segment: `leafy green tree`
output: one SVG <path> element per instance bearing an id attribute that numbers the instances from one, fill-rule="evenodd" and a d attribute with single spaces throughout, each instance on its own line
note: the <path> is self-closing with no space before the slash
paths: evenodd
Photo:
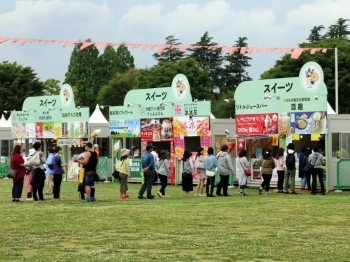
<path id="1" fill-rule="evenodd" d="M 126 72 L 130 69 L 135 67 L 134 62 L 134 58 L 126 46 L 122 44 L 118 47 L 116 52 L 117 56 L 117 72 L 121 73 L 125 73 Z"/>
<path id="2" fill-rule="evenodd" d="M 252 58 L 245 54 L 241 54 L 239 51 L 232 54 L 228 54 L 225 56 L 224 77 L 224 86 L 222 86 L 221 91 L 222 92 L 235 91 L 238 85 L 244 81 L 248 81 L 251 80 L 246 69 L 251 66 L 249 62 Z M 239 37 L 235 44 L 236 47 L 246 47 L 248 46 L 246 37 Z"/>
<path id="3" fill-rule="evenodd" d="M 64 83 L 71 84 L 69 85 L 74 86 L 78 90 L 75 94 L 76 102 L 75 100 L 77 106 L 89 106 L 91 111 L 95 108 L 97 95 L 100 89 L 101 77 L 99 68 L 100 64 L 99 65 L 98 58 L 99 52 L 94 44 L 82 50 L 80 48 L 82 44 L 80 43 L 74 47 L 70 60 L 67 73 L 66 72 L 65 77 Z M 88 38 L 85 42 L 92 42 Z M 78 103 L 77 104 L 78 100 L 82 102 L 82 105 Z"/>
<path id="4" fill-rule="evenodd" d="M 195 59 L 191 58 L 187 58 L 179 61 L 170 63 L 168 62 L 162 62 L 148 69 L 140 69 L 140 75 L 136 84 L 135 88 L 140 89 L 146 88 L 163 87 L 170 87 L 172 83 L 173 78 L 178 74 L 185 74 L 189 81 L 191 88 L 192 99 L 205 100 L 212 100 L 212 91 L 211 93 L 212 84 L 208 69 L 203 70 L 199 68 L 199 64 Z"/>
<path id="5" fill-rule="evenodd" d="M 60 91 L 60 84 L 59 86 L 60 81 L 55 79 L 49 78 L 51 79 L 47 79 L 44 83 L 44 88 L 43 93 L 46 95 L 59 95 Z"/>
<path id="6" fill-rule="evenodd" d="M 350 20 L 348 19 L 339 18 L 336 23 L 330 26 L 329 27 L 327 32 L 325 36 L 327 38 L 339 38 L 348 39 L 349 34 L 350 36 L 350 31 L 348 30 L 348 26 L 347 22 Z"/>
<path id="7" fill-rule="evenodd" d="M 172 35 L 165 37 L 166 41 L 165 45 L 169 45 L 169 47 L 165 48 L 160 55 L 158 53 L 154 53 L 153 56 L 158 62 L 176 62 L 184 58 L 184 52 L 180 51 L 178 47 L 178 46 L 182 44 L 179 41 L 179 39 L 174 39 L 176 38 Z"/>
<path id="8" fill-rule="evenodd" d="M 39 81 L 37 75 L 31 67 L 25 67 L 16 63 L 17 62 L 11 63 L 7 61 L 0 63 L 0 111 L 2 112 L 5 110 L 22 110 L 22 105 L 24 101 L 27 97 L 35 96 L 39 96 L 43 95 L 43 91 L 45 88 L 42 82 Z"/>
<path id="9" fill-rule="evenodd" d="M 276 61 L 274 67 L 266 71 L 261 75 L 261 79 L 283 78 L 290 77 L 295 77 L 299 76 L 300 69 L 307 61 L 314 61 L 320 64 L 323 69 L 325 83 L 328 89 L 328 101 L 333 108 L 335 108 L 335 71 L 334 67 L 335 59 L 333 48 L 338 47 L 338 59 L 339 101 L 339 113 L 345 114 L 346 113 L 350 113 L 350 106 L 348 102 L 348 97 L 350 97 L 350 90 L 349 86 L 350 80 L 350 72 L 348 69 L 350 58 L 350 41 L 342 38 L 331 38 L 329 39 L 323 39 L 318 43 L 306 43 L 301 45 L 301 47 L 308 48 L 330 48 L 327 53 L 322 53 L 318 52 L 311 56 L 309 52 L 305 52 L 297 59 L 291 59 L 289 54 L 283 56 L 282 59 Z"/>
<path id="10" fill-rule="evenodd" d="M 126 73 L 117 73 L 115 77 L 110 80 L 108 84 L 102 87 L 98 94 L 97 100 L 100 105 L 106 105 L 121 106 L 124 102 L 124 98 L 128 91 L 130 91 L 135 85 L 137 80 L 139 76 L 139 70 L 134 68 L 130 68 Z"/>
<path id="11" fill-rule="evenodd" d="M 198 62 L 200 69 L 209 69 L 209 74 L 212 80 L 213 85 L 211 91 L 220 90 L 222 83 L 222 70 L 221 66 L 223 61 L 223 57 L 221 52 L 223 48 L 217 48 L 218 44 L 215 42 L 213 42 L 213 37 L 210 37 L 208 32 L 205 32 L 203 36 L 200 39 L 200 41 L 192 45 L 194 48 L 188 49 L 189 53 L 188 57 L 193 58 Z"/>
<path id="12" fill-rule="evenodd" d="M 99 85 L 101 86 L 105 85 L 117 74 L 118 70 L 118 57 L 117 53 L 113 47 L 112 46 L 108 46 L 104 51 L 98 58 L 99 67 L 98 70 L 100 71 L 99 74 L 101 76 Z"/>
<path id="13" fill-rule="evenodd" d="M 322 39 L 322 35 L 319 33 L 324 29 L 326 28 L 322 25 L 319 26 L 314 26 L 311 30 L 310 34 L 307 40 L 309 40 L 310 43 L 317 43 Z"/>

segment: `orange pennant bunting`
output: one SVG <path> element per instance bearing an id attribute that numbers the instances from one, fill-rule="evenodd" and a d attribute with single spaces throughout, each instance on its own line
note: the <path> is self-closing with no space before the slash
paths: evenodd
<path id="1" fill-rule="evenodd" d="M 18 38 L 12 38 L 12 44 L 17 42 L 22 39 Z"/>
<path id="2" fill-rule="evenodd" d="M 190 47 L 186 45 L 182 45 L 179 47 L 179 51 L 183 52 L 187 52 L 185 51 Z"/>
<path id="3" fill-rule="evenodd" d="M 82 50 L 94 44 L 94 42 L 84 42 L 80 48 L 80 50 Z"/>
<path id="4" fill-rule="evenodd" d="M 309 49 L 310 48 L 295 48 L 292 53 L 291 58 L 296 59 L 298 59 L 302 53 L 303 52 Z"/>
<path id="5" fill-rule="evenodd" d="M 161 54 L 165 49 L 169 47 L 169 45 L 160 45 L 158 48 L 158 55 L 162 55 Z"/>
<path id="6" fill-rule="evenodd" d="M 39 40 L 37 39 L 31 39 L 31 43 L 36 42 Z"/>
<path id="7" fill-rule="evenodd" d="M 43 39 L 39 39 L 38 42 L 39 43 L 45 41 Z"/>
<path id="8" fill-rule="evenodd" d="M 322 48 L 312 48 L 310 52 L 310 54 L 314 54 L 318 51 L 322 50 Z"/>
<path id="9" fill-rule="evenodd" d="M 50 43 L 51 43 L 51 40 L 45 40 L 44 42 L 45 44 Z"/>
<path id="10" fill-rule="evenodd" d="M 266 52 L 273 52 L 277 50 L 279 48 L 266 48 Z"/>
<path id="11" fill-rule="evenodd" d="M 238 50 L 238 47 L 230 47 L 229 51 L 229 55 L 231 55 Z"/>
<path id="12" fill-rule="evenodd" d="M 105 46 L 105 42 L 96 42 L 98 43 L 94 45 L 97 47 L 95 48 L 100 49 L 104 46 Z"/>
<path id="13" fill-rule="evenodd" d="M 72 44 L 73 41 L 64 41 L 63 47 L 65 48 L 67 46 L 71 44 Z"/>
<path id="14" fill-rule="evenodd" d="M 22 46 L 26 44 L 24 43 L 26 43 L 31 39 L 22 39 L 21 44 Z"/>
<path id="15" fill-rule="evenodd" d="M 253 53 L 255 48 L 253 47 L 249 47 L 248 50 L 248 54 L 252 54 Z"/>
<path id="16" fill-rule="evenodd" d="M 9 40 L 11 38 L 0 38 L 0 44 L 5 42 Z"/>
<path id="17" fill-rule="evenodd" d="M 322 48 L 322 53 L 326 53 L 327 51 L 327 49 L 325 47 L 323 50 Z"/>
<path id="18" fill-rule="evenodd" d="M 151 44 L 143 44 L 142 49 L 143 51 L 147 49 L 150 45 Z"/>
<path id="19" fill-rule="evenodd" d="M 151 51 L 152 50 L 159 45 L 157 44 L 151 44 L 150 47 Z"/>
<path id="20" fill-rule="evenodd" d="M 286 48 L 279 48 L 279 53 L 281 54 L 285 52 L 286 50 Z"/>
<path id="21" fill-rule="evenodd" d="M 225 52 L 228 47 L 226 46 L 222 46 L 221 48 L 221 52 Z"/>
<path id="22" fill-rule="evenodd" d="M 240 54 L 245 54 L 247 50 L 247 47 L 240 47 Z"/>
<path id="23" fill-rule="evenodd" d="M 266 48 L 262 47 L 256 47 L 256 52 L 266 52 Z"/>

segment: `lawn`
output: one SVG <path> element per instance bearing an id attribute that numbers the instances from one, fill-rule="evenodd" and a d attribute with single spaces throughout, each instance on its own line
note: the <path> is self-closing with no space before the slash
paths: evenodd
<path id="1" fill-rule="evenodd" d="M 269 196 L 259 196 L 256 189 L 247 189 L 248 196 L 243 198 L 237 195 L 237 189 L 229 189 L 230 197 L 217 197 L 213 198 L 201 197 L 184 198 L 180 187 L 168 187 L 167 194 L 172 197 L 166 199 L 138 200 L 136 196 L 140 185 L 129 185 L 130 200 L 120 201 L 118 195 L 119 184 L 99 183 L 96 190 L 97 203 L 81 203 L 76 192 L 77 183 L 65 181 L 62 186 L 62 202 L 53 201 L 51 196 L 46 196 L 47 202 L 36 202 L 12 203 L 10 196 L 13 181 L 0 179 L 0 219 L 2 223 L 0 230 L 0 261 L 164 261 L 333 261 L 350 261 L 349 239 L 350 235 L 350 193 L 345 193 L 312 196 L 308 194 L 286 195 L 274 193 Z"/>

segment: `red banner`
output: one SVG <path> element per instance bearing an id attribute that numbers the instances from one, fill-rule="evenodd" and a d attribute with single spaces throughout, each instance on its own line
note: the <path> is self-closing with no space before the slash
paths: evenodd
<path id="1" fill-rule="evenodd" d="M 240 115 L 236 115 L 236 133 L 239 137 L 239 135 L 267 135 L 278 134 L 278 113 L 272 113 L 270 114 L 252 114 Z"/>
<path id="2" fill-rule="evenodd" d="M 171 141 L 173 140 L 173 136 L 172 119 L 168 118 L 165 118 L 161 119 L 141 119 L 140 123 L 141 127 L 141 141 Z"/>

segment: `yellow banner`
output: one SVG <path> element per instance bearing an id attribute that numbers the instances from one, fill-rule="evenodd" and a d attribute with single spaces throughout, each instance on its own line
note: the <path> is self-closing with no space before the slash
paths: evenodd
<path id="1" fill-rule="evenodd" d="M 320 139 L 320 134 L 311 134 L 311 141 L 319 141 Z"/>
<path id="2" fill-rule="evenodd" d="M 301 139 L 300 138 L 299 134 L 292 134 L 292 139 L 293 141 L 297 141 Z"/>

